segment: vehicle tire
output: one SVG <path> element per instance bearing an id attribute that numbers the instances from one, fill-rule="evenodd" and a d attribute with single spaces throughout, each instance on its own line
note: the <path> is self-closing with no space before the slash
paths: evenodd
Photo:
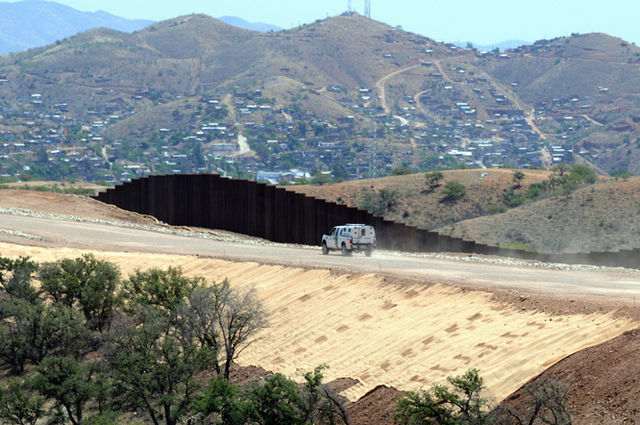
<path id="1" fill-rule="evenodd" d="M 371 257 L 372 253 L 372 248 L 367 248 L 365 251 L 365 253 L 367 257 Z"/>
<path id="2" fill-rule="evenodd" d="M 327 255 L 329 251 L 329 250 L 325 242 L 323 242 L 322 245 L 322 253 L 323 255 Z"/>
<path id="3" fill-rule="evenodd" d="M 341 249 L 342 256 L 348 256 L 349 254 L 349 252 L 346 247 L 346 244 L 343 243 Z"/>

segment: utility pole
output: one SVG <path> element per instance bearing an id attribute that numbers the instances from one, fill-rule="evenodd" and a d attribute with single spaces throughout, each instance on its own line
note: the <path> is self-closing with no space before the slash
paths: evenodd
<path id="1" fill-rule="evenodd" d="M 373 130 L 371 147 L 370 166 L 370 170 L 371 178 L 376 178 L 376 164 L 377 142 L 377 126 L 375 114 L 374 112 L 372 115 L 372 124 Z"/>

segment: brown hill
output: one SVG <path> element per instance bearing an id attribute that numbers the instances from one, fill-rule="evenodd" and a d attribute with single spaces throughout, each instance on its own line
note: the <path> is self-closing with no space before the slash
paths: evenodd
<path id="1" fill-rule="evenodd" d="M 572 132 L 566 135 L 574 146 L 574 152 L 598 151 L 594 161 L 605 170 L 626 169 L 635 173 L 640 172 L 640 146 L 634 133 L 639 130 L 635 117 L 640 116 L 640 104 L 637 97 L 640 78 L 637 69 L 640 58 L 640 48 L 621 39 L 597 33 L 537 41 L 533 46 L 525 46 L 509 53 L 510 59 L 499 61 L 483 61 L 477 65 L 504 85 L 512 85 L 511 89 L 523 102 L 535 108 L 535 115 L 541 120 L 538 125 L 549 137 L 568 122 L 573 128 Z M 596 123 L 596 127 L 581 132 L 580 127 Z"/>
<path id="2" fill-rule="evenodd" d="M 502 204 L 502 195 L 514 186 L 513 171 L 508 169 L 498 169 L 484 170 L 474 169 L 472 170 L 451 170 L 443 172 L 444 176 L 439 187 L 432 191 L 428 190 L 424 173 L 365 180 L 350 181 L 333 185 L 315 186 L 293 186 L 288 189 L 316 197 L 365 209 L 367 195 L 378 194 L 382 189 L 394 192 L 397 196 L 397 204 L 391 208 L 385 208 L 383 214 L 385 218 L 428 229 L 436 229 L 447 224 L 486 215 L 489 206 Z M 456 181 L 466 186 L 466 196 L 459 201 L 447 202 L 443 193 L 444 187 L 448 181 Z M 548 176 L 549 172 L 536 170 L 526 170 L 522 185 L 524 187 L 541 181 Z"/>
<path id="3" fill-rule="evenodd" d="M 103 135 L 108 142 L 129 138 L 146 143 L 159 129 L 169 129 L 178 141 L 202 128 L 206 99 L 233 96 L 229 104 L 247 102 L 247 94 L 258 91 L 275 113 L 255 113 L 244 121 L 238 111 L 231 111 L 225 124 L 239 131 L 249 121 L 279 130 L 278 139 L 295 137 L 304 141 L 305 148 L 286 152 L 304 163 L 304 152 L 318 147 L 315 133 L 296 134 L 286 127 L 321 122 L 330 132 L 322 141 L 344 143 L 340 148 L 352 159 L 362 152 L 375 127 L 381 172 L 407 161 L 415 170 L 443 160 L 466 162 L 471 166 L 551 164 L 551 146 L 563 146 L 563 161 L 570 162 L 578 155 L 608 171 L 618 168 L 640 173 L 640 145 L 635 134 L 640 128 L 640 77 L 637 72 L 640 49 L 621 40 L 601 34 L 578 35 L 541 42 L 502 54 L 457 48 L 353 14 L 324 19 L 286 31 L 260 33 L 236 28 L 204 15 L 189 15 L 158 23 L 132 34 L 103 29 L 92 30 L 45 47 L 0 57 L 0 105 L 15 118 L 7 130 L 21 135 L 28 116 L 49 119 L 60 112 L 55 105 L 64 104 L 66 121 L 90 127 L 94 121 L 106 121 Z M 243 171 L 255 173 L 257 167 L 282 170 L 284 161 L 279 155 L 263 153 L 260 165 L 247 165 Z M 342 158 L 334 153 L 304 164 L 308 169 L 328 170 Z M 367 175 L 364 161 L 355 176 Z M 254 136 L 253 143 L 265 143 L 269 138 Z M 179 145 L 182 154 L 193 147 Z M 473 153 L 464 157 L 455 150 Z M 472 144 L 489 141 L 482 148 Z"/>
<path id="4" fill-rule="evenodd" d="M 565 196 L 558 196 L 522 206 L 497 215 L 477 218 L 458 223 L 439 230 L 444 233 L 492 245 L 511 244 L 523 244 L 535 250 L 549 252 L 562 252 L 613 251 L 640 247 L 640 178 L 635 177 L 625 181 L 606 181 L 584 188 Z"/>
<path id="5" fill-rule="evenodd" d="M 585 96 L 594 101 L 613 95 L 620 96 L 637 91 L 640 78 L 634 71 L 640 58 L 640 48 L 627 43 L 623 40 L 603 34 L 594 33 L 560 38 L 549 41 L 541 40 L 530 46 L 524 46 L 509 53 L 510 60 L 483 62 L 480 66 L 499 81 L 509 85 L 514 82 L 519 83 L 512 89 L 522 100 L 530 104 L 542 102 L 550 102 L 555 98 L 578 97 L 581 101 Z M 607 92 L 599 92 L 597 87 L 607 88 Z"/>

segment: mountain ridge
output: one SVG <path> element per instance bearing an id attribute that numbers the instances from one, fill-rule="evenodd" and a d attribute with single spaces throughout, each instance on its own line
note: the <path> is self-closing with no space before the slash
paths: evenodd
<path id="1" fill-rule="evenodd" d="M 153 24 L 132 34 L 108 30 L 91 30 L 44 47 L 0 58 L 0 91 L 9 139 L 47 140 L 46 125 L 61 134 L 78 125 L 100 150 L 107 150 L 105 168 L 119 172 L 90 178 L 118 181 L 128 175 L 123 166 L 153 172 L 225 171 L 224 157 L 232 156 L 234 176 L 244 172 L 254 179 L 260 170 L 286 172 L 291 168 L 302 169 L 313 175 L 324 171 L 346 180 L 387 174 L 396 166 L 407 166 L 414 170 L 462 165 L 473 167 L 548 167 L 558 162 L 589 161 L 607 171 L 618 169 L 640 173 L 640 144 L 633 134 L 640 126 L 637 66 L 640 50 L 620 39 L 600 34 L 586 34 L 538 42 L 502 53 L 463 49 L 352 14 L 329 18 L 289 30 L 267 33 L 239 29 L 207 15 L 192 14 Z M 123 152 L 123 139 L 134 144 L 132 150 L 145 150 L 155 162 Z M 38 168 L 36 163 L 14 164 L 0 170 L 15 176 L 20 167 Z M 192 161 L 193 143 L 201 143 L 205 160 Z M 171 152 L 188 158 L 180 163 L 160 158 Z M 23 129 L 34 120 L 42 120 L 43 126 L 25 133 Z M 234 152 L 244 136 L 247 140 L 242 154 Z M 159 140 L 152 148 L 149 139 Z"/>
<path id="2" fill-rule="evenodd" d="M 0 3 L 0 54 L 12 53 L 47 44 L 96 27 L 108 27 L 125 32 L 132 32 L 143 28 L 153 22 L 149 20 L 131 20 L 113 15 L 104 11 L 90 12 L 83 12 L 55 2 L 36 0 L 25 0 L 11 3 L 4 2 Z"/>

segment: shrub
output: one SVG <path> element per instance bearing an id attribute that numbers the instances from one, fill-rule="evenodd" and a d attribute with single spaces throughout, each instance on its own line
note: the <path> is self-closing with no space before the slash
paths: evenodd
<path id="1" fill-rule="evenodd" d="M 390 176 L 394 176 L 405 175 L 414 174 L 414 170 L 409 167 L 405 166 L 400 166 L 392 169 L 389 173 Z"/>
<path id="2" fill-rule="evenodd" d="M 507 208 L 503 205 L 498 205 L 492 204 L 487 206 L 487 213 L 491 215 L 493 215 L 503 213 L 507 211 Z"/>
<path id="3" fill-rule="evenodd" d="M 486 400 L 480 397 L 480 393 L 485 387 L 482 379 L 476 369 L 471 369 L 461 376 L 447 379 L 452 389 L 439 385 L 435 386 L 432 394 L 426 391 L 414 392 L 409 392 L 397 402 L 398 410 L 396 421 L 401 425 L 428 424 L 443 424 L 478 425 L 487 423 Z"/>
<path id="4" fill-rule="evenodd" d="M 510 208 L 514 208 L 524 204 L 525 200 L 524 196 L 523 195 L 514 193 L 513 190 L 511 190 L 503 194 L 503 201 L 504 205 Z"/>
<path id="5" fill-rule="evenodd" d="M 532 183 L 528 188 L 525 195 L 528 199 L 536 199 L 541 196 L 543 189 L 543 185 L 539 183 Z"/>
<path id="6" fill-rule="evenodd" d="M 443 193 L 445 196 L 444 201 L 456 201 L 462 199 L 466 194 L 466 186 L 456 181 L 450 181 L 445 184 L 445 187 Z"/>
<path id="7" fill-rule="evenodd" d="M 598 179 L 598 177 L 594 170 L 589 167 L 585 165 L 579 164 L 575 164 L 570 167 L 569 174 L 569 180 L 577 183 L 594 184 Z"/>

